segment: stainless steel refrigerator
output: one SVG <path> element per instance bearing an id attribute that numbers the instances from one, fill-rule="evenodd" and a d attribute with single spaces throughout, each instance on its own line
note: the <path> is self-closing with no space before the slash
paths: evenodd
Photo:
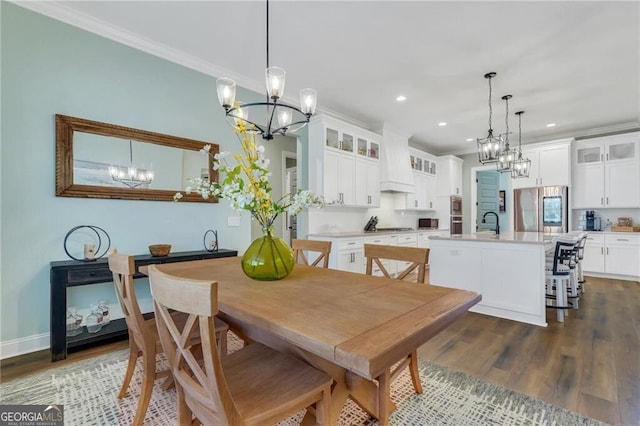
<path id="1" fill-rule="evenodd" d="M 514 219 L 516 232 L 533 232 L 556 233 L 563 233 L 568 231 L 568 188 L 565 186 L 555 186 L 553 187 L 525 188 L 514 190 Z"/>

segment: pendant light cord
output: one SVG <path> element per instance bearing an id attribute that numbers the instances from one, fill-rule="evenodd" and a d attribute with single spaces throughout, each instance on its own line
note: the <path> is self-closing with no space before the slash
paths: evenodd
<path id="1" fill-rule="evenodd" d="M 266 0 L 266 66 L 268 69 L 270 64 L 269 57 L 269 0 Z"/>
<path id="2" fill-rule="evenodd" d="M 508 122 L 509 110 L 509 98 L 505 98 L 506 106 L 505 123 L 506 127 L 505 140 L 505 145 L 507 151 L 509 148 L 509 126 Z"/>
<path id="3" fill-rule="evenodd" d="M 489 106 L 489 132 L 492 133 L 492 90 L 491 81 L 492 77 L 488 77 L 489 85 L 489 96 L 488 100 Z"/>
<path id="4" fill-rule="evenodd" d="M 132 140 L 130 140 L 130 166 L 133 167 L 132 152 Z"/>

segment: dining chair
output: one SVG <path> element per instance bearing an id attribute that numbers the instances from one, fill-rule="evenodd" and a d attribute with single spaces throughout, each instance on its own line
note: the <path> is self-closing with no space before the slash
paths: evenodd
<path id="1" fill-rule="evenodd" d="M 321 260 L 323 263 L 321 267 L 328 268 L 329 258 L 332 242 L 330 241 L 323 241 L 300 239 L 294 239 L 292 242 L 292 246 L 294 250 L 294 257 L 297 263 L 301 263 L 306 265 L 310 264 L 305 251 L 312 252 L 316 252 L 321 254 L 311 263 L 311 266 L 317 266 Z"/>
<path id="2" fill-rule="evenodd" d="M 333 381 L 331 377 L 290 354 L 282 353 L 258 343 L 252 343 L 228 355 L 223 363 L 217 349 L 216 340 L 208 337 L 213 335 L 213 318 L 218 313 L 217 282 L 180 278 L 162 272 L 154 264 L 148 268 L 160 338 L 175 380 L 177 393 L 178 421 L 179 425 L 191 425 L 194 419 L 204 425 L 241 425 L 272 424 L 289 416 L 304 408 L 315 406 L 317 424 L 329 425 L 330 394 Z M 194 332 L 200 329 L 202 362 L 198 362 L 192 347 L 188 342 Z M 189 315 L 185 326 L 181 331 L 176 325 L 171 310 Z"/>
<path id="3" fill-rule="evenodd" d="M 167 389 L 173 385 L 173 379 L 169 369 L 156 371 L 156 355 L 162 352 L 155 318 L 145 319 L 140 309 L 136 295 L 133 277 L 135 270 L 134 256 L 118 253 L 115 249 L 108 257 L 109 268 L 112 272 L 116 294 L 126 321 L 129 335 L 129 354 L 127 367 L 122 385 L 118 395 L 119 399 L 125 397 L 135 370 L 137 359 L 142 356 L 142 368 L 143 372 L 142 387 L 135 415 L 132 424 L 137 425 L 142 425 L 147 411 L 155 379 L 164 377 L 163 389 Z M 224 321 L 215 318 L 215 331 L 222 353 L 226 355 L 226 345 L 228 326 Z M 175 313 L 176 320 L 182 327 L 186 322 L 186 315 Z M 197 344 L 200 336 L 195 336 L 193 343 Z"/>
<path id="4" fill-rule="evenodd" d="M 364 255 L 366 259 L 366 275 L 372 275 L 374 262 L 385 277 L 399 280 L 403 280 L 417 269 L 417 283 L 425 283 L 425 271 L 428 266 L 430 249 L 426 248 L 369 244 L 364 244 Z M 419 394 L 423 393 L 423 389 L 421 384 L 417 362 L 418 359 L 417 350 L 414 350 L 403 359 L 390 374 L 390 381 L 393 381 L 408 365 L 412 381 L 415 392 Z M 384 265 L 382 259 L 390 260 L 400 262 L 407 262 L 408 266 L 403 270 L 392 276 Z"/>

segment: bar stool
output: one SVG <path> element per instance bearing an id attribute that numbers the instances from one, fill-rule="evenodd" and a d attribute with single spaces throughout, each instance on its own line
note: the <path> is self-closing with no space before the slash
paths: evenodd
<path id="1" fill-rule="evenodd" d="M 567 309 L 570 308 L 567 297 L 567 288 L 571 286 L 571 267 L 564 263 L 572 256 L 575 245 L 575 241 L 568 241 L 560 236 L 553 239 L 554 244 L 553 257 L 550 263 L 547 262 L 545 270 L 545 299 L 547 300 L 546 307 L 557 309 L 557 318 L 558 322 L 564 322 L 564 318 L 568 313 Z"/>

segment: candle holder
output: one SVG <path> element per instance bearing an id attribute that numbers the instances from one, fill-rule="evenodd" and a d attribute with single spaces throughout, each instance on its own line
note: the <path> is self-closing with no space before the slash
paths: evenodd
<path id="1" fill-rule="evenodd" d="M 111 241 L 107 232 L 103 229 L 97 226 L 91 225 L 81 225 L 75 227 L 68 231 L 64 239 L 64 249 L 66 254 L 73 260 L 87 262 L 95 261 L 103 257 L 109 250 Z M 79 258 L 75 257 L 69 252 L 67 244 L 70 236 L 75 232 L 86 228 L 94 232 L 97 238 L 97 244 L 91 243 L 83 243 L 83 252 L 84 258 Z M 101 252 L 103 245 L 103 240 L 101 235 L 105 237 L 106 243 L 103 251 Z"/>
<path id="2" fill-rule="evenodd" d="M 205 232 L 203 239 L 204 249 L 209 252 L 218 252 L 219 247 L 218 243 L 218 239 L 217 230 L 212 230 L 210 229 Z"/>

